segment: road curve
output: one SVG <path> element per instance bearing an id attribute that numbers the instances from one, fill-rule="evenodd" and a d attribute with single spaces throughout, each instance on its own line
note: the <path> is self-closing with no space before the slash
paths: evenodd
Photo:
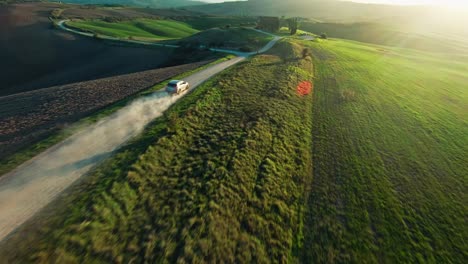
<path id="1" fill-rule="evenodd" d="M 282 38 L 271 33 L 260 30 L 259 29 L 249 28 L 250 29 L 258 32 L 264 34 L 274 37 L 274 39 L 261 49 L 257 51 L 253 52 L 242 52 L 235 50 L 224 49 L 210 48 L 209 50 L 214 52 L 218 52 L 232 54 L 241 57 L 246 57 L 266 52 L 272 47 L 273 47 L 276 42 Z M 115 41 L 125 43 L 137 44 L 147 46 L 163 47 L 174 48 L 178 48 L 181 46 L 175 45 L 158 43 L 145 41 L 135 40 L 130 40 L 124 39 L 103 35 L 99 35 L 100 40 L 101 39 Z M 94 33 L 85 32 L 74 29 L 67 26 L 66 23 L 69 20 L 62 20 L 57 23 L 57 25 L 59 28 L 70 33 L 76 34 L 88 37 L 94 37 Z"/>
<path id="2" fill-rule="evenodd" d="M 115 113 L 103 119 L 97 123 L 78 132 L 64 141 L 54 146 L 0 178 L 0 241 L 6 239 L 11 233 L 48 204 L 63 191 L 78 179 L 86 174 L 90 169 L 109 156 L 131 138 L 141 133 L 145 126 L 160 115 L 184 95 L 172 96 L 163 91 L 159 91 L 149 96 L 137 99 Z M 246 59 L 250 54 L 242 54 L 244 55 L 212 66 L 185 78 L 191 85 L 191 89 L 194 89 L 205 81 L 226 69 Z M 261 50 L 266 51 L 272 47 L 280 38 L 275 38 Z"/>
<path id="3" fill-rule="evenodd" d="M 178 48 L 179 46 L 178 45 L 164 44 L 145 41 L 134 40 L 130 40 L 113 37 L 99 34 L 99 38 L 102 39 L 116 41 L 127 43 L 137 44 L 149 46 L 166 47 L 174 48 Z M 92 33 L 80 31 L 69 27 L 65 24 L 68 20 L 60 20 L 62 21 L 57 22 L 57 26 L 61 29 L 68 32 L 88 37 L 94 37 L 94 34 Z"/>

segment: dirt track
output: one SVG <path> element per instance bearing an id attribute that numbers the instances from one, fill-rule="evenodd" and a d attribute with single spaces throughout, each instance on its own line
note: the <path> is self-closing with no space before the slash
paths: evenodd
<path id="1" fill-rule="evenodd" d="M 149 122 L 158 117 L 174 103 L 184 95 L 171 96 L 166 93 L 159 91 L 150 96 L 138 99 L 122 109 L 92 126 L 84 129 L 63 142 L 55 146 L 20 166 L 16 169 L 0 178 L 0 229 L 0 241 L 4 240 L 11 233 L 43 208 L 65 189 L 82 176 L 86 174 L 88 170 L 110 155 L 129 139 L 139 134 Z M 246 59 L 246 57 L 239 57 L 214 65 L 184 79 L 191 84 L 191 89 L 194 89 L 205 81 L 222 71 Z M 280 38 L 276 37 L 260 51 L 265 52 L 272 48 Z"/>
<path id="2" fill-rule="evenodd" d="M 183 96 L 170 96 L 164 92 L 157 92 L 150 96 L 136 100 L 127 106 L 96 124 L 79 132 L 70 138 L 45 152 L 6 175 L 0 177 L 0 228 L 0 241 L 4 239 L 13 231 L 44 207 L 66 188 L 83 175 L 92 167 L 107 157 L 129 139 L 141 132 L 148 123 L 162 114 L 166 109 Z M 186 79 L 194 89 L 204 81 L 225 69 L 245 59 L 242 56 L 210 67 L 187 78 Z"/>
<path id="3" fill-rule="evenodd" d="M 0 158 L 7 156 L 23 146 L 29 145 L 42 138 L 76 120 L 92 112 L 136 93 L 155 84 L 171 77 L 194 69 L 206 64 L 211 61 L 201 62 L 153 70 L 107 78 L 52 87 L 8 96 L 0 97 Z"/>

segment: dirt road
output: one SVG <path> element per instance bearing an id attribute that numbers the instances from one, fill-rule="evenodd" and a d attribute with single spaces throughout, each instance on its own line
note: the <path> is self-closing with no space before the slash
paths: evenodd
<path id="1" fill-rule="evenodd" d="M 8 235 L 47 205 L 59 194 L 101 161 L 109 156 L 131 138 L 141 133 L 145 126 L 160 115 L 184 95 L 171 96 L 162 90 L 147 97 L 137 99 L 122 109 L 94 125 L 79 132 L 20 166 L 13 171 L 0 177 L 0 241 L 4 240 Z M 226 69 L 244 60 L 255 53 L 244 53 L 239 57 L 217 64 L 185 78 L 191 85 L 190 89 L 194 89 L 205 81 Z M 265 52 L 272 48 L 281 37 L 276 37 L 259 51 Z"/>
<path id="2" fill-rule="evenodd" d="M 252 52 L 242 52 L 235 50 L 224 49 L 210 48 L 210 51 L 218 52 L 232 54 L 242 57 L 246 57 L 261 53 L 263 53 L 267 51 L 274 46 L 277 41 L 282 38 L 270 33 L 256 29 L 252 28 L 248 28 L 258 32 L 264 34 L 274 37 L 268 44 L 258 51 Z M 178 48 L 181 47 L 177 45 L 163 44 L 158 43 L 136 40 L 130 40 L 118 38 L 110 36 L 102 35 L 103 34 L 99 35 L 100 40 L 101 39 L 121 42 L 126 43 L 138 44 L 148 46 L 152 46 L 174 48 Z M 94 33 L 85 32 L 74 29 L 67 26 L 66 23 L 69 20 L 62 20 L 57 23 L 58 27 L 63 30 L 72 33 L 88 37 L 94 37 Z"/>
<path id="3" fill-rule="evenodd" d="M 162 90 L 150 96 L 136 100 L 112 115 L 92 126 L 81 131 L 65 141 L 55 146 L 22 165 L 10 173 L 0 178 L 0 241 L 49 203 L 55 197 L 98 163 L 110 155 L 129 139 L 139 134 L 149 122 L 158 117 L 174 103 L 185 95 L 171 96 Z M 211 77 L 246 58 L 238 57 L 222 63 L 212 66 L 185 79 L 191 83 L 192 90 Z"/>
<path id="4" fill-rule="evenodd" d="M 87 128 L 22 165 L 8 174 L 0 177 L 0 241 L 4 240 L 8 235 L 48 204 L 59 194 L 101 161 L 109 156 L 129 139 L 139 134 L 147 124 L 159 116 L 173 104 L 184 95 L 176 96 L 170 96 L 161 90 L 148 97 L 138 99 L 112 115 L 92 126 Z M 191 85 L 191 90 L 218 73 L 244 60 L 255 53 L 242 53 L 241 56 L 213 66 L 185 78 Z M 280 38 L 276 37 L 259 52 L 267 52 Z"/>
<path id="5" fill-rule="evenodd" d="M 23 147 L 27 146 L 76 121 L 86 115 L 137 93 L 152 86 L 156 82 L 160 82 L 182 73 L 196 69 L 211 62 L 210 60 L 170 67 L 168 67 L 98 79 L 61 85 L 5 96 L 0 96 L 0 160 L 11 155 Z M 0 176 L 2 173 L 2 166 L 0 166 Z"/>

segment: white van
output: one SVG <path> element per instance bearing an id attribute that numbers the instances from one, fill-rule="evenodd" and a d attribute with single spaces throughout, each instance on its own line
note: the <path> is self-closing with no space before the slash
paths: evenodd
<path id="1" fill-rule="evenodd" d="M 169 82 L 165 89 L 169 94 L 179 94 L 189 89 L 190 87 L 189 83 L 185 81 L 179 80 L 173 80 Z"/>

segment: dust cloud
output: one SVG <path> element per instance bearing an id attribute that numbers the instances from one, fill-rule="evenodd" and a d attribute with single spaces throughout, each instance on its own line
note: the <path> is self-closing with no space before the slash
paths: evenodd
<path id="1" fill-rule="evenodd" d="M 149 96 L 135 101 L 110 116 L 95 124 L 80 131 L 68 139 L 45 152 L 21 166 L 14 171 L 0 178 L 0 241 L 13 231 L 29 218 L 43 208 L 55 197 L 96 164 L 104 159 L 130 139 L 142 132 L 145 127 L 153 120 L 163 114 L 181 96 L 170 96 L 166 92 L 160 91 Z"/>
<path id="2" fill-rule="evenodd" d="M 84 175 L 94 166 L 109 156 L 131 138 L 142 132 L 146 125 L 159 116 L 184 95 L 169 96 L 166 92 L 160 91 L 148 96 L 134 101 L 117 112 L 97 123 L 76 133 L 68 139 L 60 143 L 20 166 L 10 173 L 0 177 L 0 241 L 4 240 L 7 236 L 44 207 L 75 181 Z M 213 65 L 184 79 L 191 84 L 190 90 L 194 89 L 208 79 L 231 66 L 243 61 L 247 57 L 238 57 Z M 279 37 L 269 43 L 266 47 L 272 47 Z"/>

